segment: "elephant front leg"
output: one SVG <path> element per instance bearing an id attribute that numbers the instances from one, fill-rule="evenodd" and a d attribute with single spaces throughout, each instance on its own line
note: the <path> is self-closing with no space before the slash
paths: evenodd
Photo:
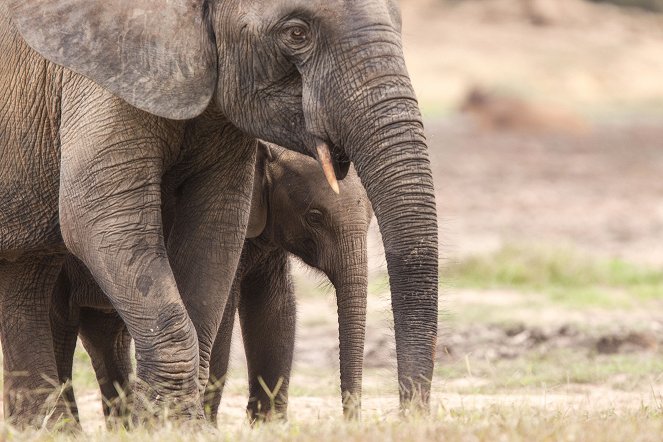
<path id="1" fill-rule="evenodd" d="M 194 176 L 187 178 L 177 191 L 177 204 L 168 241 L 168 255 L 171 260 L 177 283 L 188 313 L 196 329 L 199 351 L 199 385 L 202 395 L 209 378 L 209 366 L 212 347 L 219 328 L 241 253 L 248 222 L 251 201 L 256 144 L 255 139 L 248 139 L 231 128 L 222 133 L 210 132 L 190 134 L 195 145 L 188 148 L 195 149 L 200 156 L 190 160 L 199 167 Z"/>
<path id="2" fill-rule="evenodd" d="M 4 377 L 4 416 L 7 421 L 20 427 L 31 425 L 40 427 L 46 423 L 50 426 L 63 418 L 71 423 L 75 422 L 69 411 L 61 393 L 51 331 L 49 314 L 53 290 L 60 270 L 62 258 L 54 255 L 40 258 L 25 258 L 16 262 L 0 262 L 0 334 L 2 342 Z"/>
<path id="3" fill-rule="evenodd" d="M 287 419 L 288 388 L 294 350 L 296 317 L 296 304 L 289 272 L 288 256 L 284 250 L 280 249 L 266 256 L 257 266 L 242 275 L 239 309 L 240 320 L 249 374 L 249 399 L 247 410 L 250 420 Z"/>
<path id="4" fill-rule="evenodd" d="M 203 418 L 198 385 L 198 343 L 195 330 L 180 296 L 165 248 L 161 216 L 161 177 L 174 147 L 168 143 L 180 144 L 181 138 L 173 124 L 143 113 L 93 86 L 87 85 L 91 89 L 85 100 L 68 100 L 69 91 L 65 90 L 63 101 L 61 144 L 60 218 L 62 234 L 68 249 L 83 262 L 126 324 L 135 342 L 138 378 L 134 390 L 134 414 L 140 419 L 162 414 L 165 407 L 173 410 L 171 416 Z M 81 97 L 78 88 L 70 95 Z M 74 88 L 76 82 L 65 84 Z"/>

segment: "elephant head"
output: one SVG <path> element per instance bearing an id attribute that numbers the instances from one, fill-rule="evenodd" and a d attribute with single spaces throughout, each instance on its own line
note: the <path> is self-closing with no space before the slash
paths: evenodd
<path id="1" fill-rule="evenodd" d="M 205 110 L 212 99 L 225 117 L 248 134 L 297 150 L 298 146 L 321 162 L 332 187 L 344 175 L 351 160 L 369 196 L 382 233 L 391 286 L 402 406 L 416 397 L 424 404 L 428 403 L 437 331 L 438 252 L 437 223 L 433 183 L 420 113 L 402 54 L 400 12 L 394 0 L 241 0 L 224 2 L 216 0 L 63 0 L 46 2 L 37 0 L 7 0 L 12 18 L 26 42 L 46 58 L 86 76 L 138 108 L 166 118 L 190 120 Z"/>
<path id="2" fill-rule="evenodd" d="M 360 405 L 366 310 L 367 284 L 367 251 L 366 236 L 373 213 L 365 191 L 355 171 L 351 168 L 345 178 L 339 182 L 340 193 L 336 194 L 326 184 L 323 176 L 315 165 L 315 159 L 276 146 L 261 143 L 256 167 L 255 182 L 248 237 L 256 237 L 265 242 L 283 249 L 298 257 L 308 265 L 322 271 L 336 289 L 339 331 L 341 388 L 345 414 L 352 417 Z"/>

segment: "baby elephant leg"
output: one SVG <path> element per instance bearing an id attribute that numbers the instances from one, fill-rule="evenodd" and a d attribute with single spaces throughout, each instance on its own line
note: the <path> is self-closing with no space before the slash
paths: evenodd
<path id="1" fill-rule="evenodd" d="M 259 265 L 242 275 L 239 309 L 241 326 L 248 366 L 250 395 L 247 411 L 251 420 L 286 419 L 289 381 L 294 349 L 296 313 L 296 305 L 289 270 L 288 256 L 284 250 L 280 249 L 273 253 Z"/>
<path id="2" fill-rule="evenodd" d="M 235 315 L 237 311 L 237 305 L 239 294 L 236 279 L 225 307 L 223 318 L 213 345 L 210 363 L 210 372 L 209 381 L 206 386 L 204 397 L 204 409 L 206 416 L 212 423 L 216 424 L 218 411 L 227 375 L 234 325 Z"/>

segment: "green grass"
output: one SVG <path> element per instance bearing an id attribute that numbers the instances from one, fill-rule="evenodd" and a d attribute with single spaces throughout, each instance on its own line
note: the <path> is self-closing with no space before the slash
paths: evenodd
<path id="1" fill-rule="evenodd" d="M 537 354 L 528 354 L 513 359 L 483 360 L 467 355 L 467 359 L 448 363 L 441 363 L 436 366 L 436 375 L 448 381 L 469 376 L 481 382 L 460 387 L 449 387 L 462 394 L 492 394 L 500 392 L 517 391 L 524 389 L 551 389 L 581 384 L 601 385 L 620 391 L 638 391 L 647 390 L 647 386 L 663 382 L 663 358 L 649 353 L 634 353 L 602 355 L 576 349 L 565 348 L 552 350 Z"/>
<path id="2" fill-rule="evenodd" d="M 96 390 L 98 387 L 98 383 L 88 353 L 83 348 L 81 343 L 79 342 L 75 354 L 74 352 L 73 369 L 73 382 L 77 389 L 86 389 Z"/>
<path id="3" fill-rule="evenodd" d="M 528 291 L 546 293 L 552 301 L 579 306 L 625 306 L 643 301 L 663 299 L 663 270 L 632 264 L 620 259 L 596 259 L 568 249 L 550 249 L 530 247 L 506 246 L 492 254 L 470 257 L 450 266 L 449 273 L 452 284 L 458 287 L 484 289 L 507 288 L 522 291 Z"/>

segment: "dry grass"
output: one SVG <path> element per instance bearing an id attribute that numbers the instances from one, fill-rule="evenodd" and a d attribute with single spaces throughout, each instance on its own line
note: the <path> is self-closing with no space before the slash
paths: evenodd
<path id="1" fill-rule="evenodd" d="M 627 410 L 607 408 L 598 411 L 581 407 L 533 407 L 525 403 L 509 405 L 489 404 L 479 409 L 460 406 L 452 408 L 438 407 L 428 418 L 416 417 L 405 420 L 394 418 L 385 419 L 381 414 L 366 415 L 362 422 L 347 423 L 337 419 L 292 419 L 288 424 L 270 424 L 251 429 L 246 425 L 233 425 L 217 429 L 201 429 L 196 431 L 166 423 L 162 428 L 154 431 L 138 430 L 131 432 L 122 431 L 109 433 L 104 431 L 93 432 L 84 437 L 38 432 L 18 433 L 6 427 L 0 431 L 0 438 L 4 440 L 58 441 L 79 440 L 118 441 L 145 441 L 149 440 L 198 442 L 223 440 L 228 441 L 312 441 L 317 440 L 340 441 L 507 441 L 625 441 L 659 441 L 663 430 L 663 417 L 660 409 L 642 406 Z"/>

